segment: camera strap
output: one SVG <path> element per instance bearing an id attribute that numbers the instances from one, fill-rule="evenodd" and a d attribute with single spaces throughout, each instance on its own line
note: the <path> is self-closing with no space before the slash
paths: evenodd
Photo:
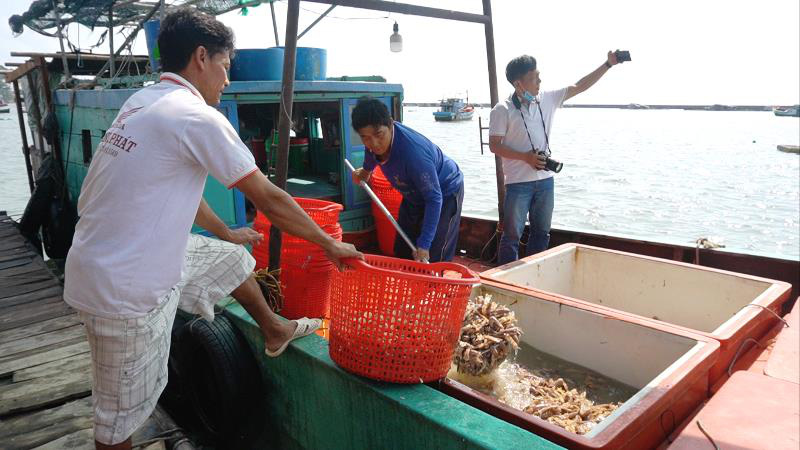
<path id="1" fill-rule="evenodd" d="M 551 152 L 549 145 L 549 139 L 548 137 L 545 123 L 543 119 L 543 115 L 539 100 L 536 103 L 540 116 L 543 127 L 546 144 L 546 155 L 549 156 Z M 533 151 L 535 151 L 535 146 L 532 140 L 531 135 L 529 130 L 523 113 L 520 105 L 518 108 L 528 137 Z"/>

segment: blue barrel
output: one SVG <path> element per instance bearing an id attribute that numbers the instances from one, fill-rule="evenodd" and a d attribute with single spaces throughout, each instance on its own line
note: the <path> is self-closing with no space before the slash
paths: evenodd
<path id="1" fill-rule="evenodd" d="M 322 80 L 326 80 L 327 58 L 327 51 L 321 48 L 297 47 L 297 53 L 295 75 L 295 80 L 311 81 Z"/>
<path id="2" fill-rule="evenodd" d="M 245 49 L 237 50 L 231 66 L 231 81 L 249 81 L 268 80 L 280 81 L 282 77 L 284 54 L 284 47 L 273 47 L 265 49 Z M 327 53 L 325 49 L 304 47 L 298 47 L 296 57 L 295 79 L 304 81 L 326 80 Z"/>
<path id="3" fill-rule="evenodd" d="M 151 69 L 151 72 L 155 73 L 160 70 L 160 54 L 157 40 L 160 28 L 160 21 L 156 19 L 157 20 L 151 20 L 144 23 L 143 28 L 145 32 L 146 43 L 148 51 Z"/>
<path id="4" fill-rule="evenodd" d="M 231 81 L 281 80 L 282 76 L 284 53 L 284 47 L 273 47 L 265 49 L 244 49 L 236 50 L 234 59 L 231 64 Z"/>

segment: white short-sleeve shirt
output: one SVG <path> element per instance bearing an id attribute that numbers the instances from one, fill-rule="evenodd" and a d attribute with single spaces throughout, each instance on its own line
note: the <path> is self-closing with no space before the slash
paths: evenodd
<path id="1" fill-rule="evenodd" d="M 499 136 L 503 137 L 502 143 L 513 150 L 523 153 L 531 151 L 531 140 L 537 150 L 545 150 L 546 146 L 545 131 L 542 120 L 543 117 L 548 139 L 551 134 L 553 118 L 557 109 L 562 105 L 567 93 L 568 87 L 553 91 L 544 91 L 539 94 L 539 106 L 532 102 L 517 109 L 512 100 L 511 96 L 495 105 L 490 114 L 490 125 L 489 130 L 490 136 Z M 535 170 L 525 161 L 502 158 L 503 170 L 506 184 L 534 181 L 545 179 L 553 176 L 553 172 L 545 170 Z"/>
<path id="2" fill-rule="evenodd" d="M 77 309 L 108 318 L 126 318 L 142 316 L 156 307 L 160 298 L 179 282 L 189 233 L 199 206 L 207 177 L 209 173 L 229 188 L 257 170 L 254 158 L 226 118 L 216 109 L 207 105 L 195 87 L 178 75 L 165 72 L 160 83 L 141 89 L 127 100 L 97 148 L 82 186 L 78 204 L 79 221 L 66 262 L 64 300 Z"/>

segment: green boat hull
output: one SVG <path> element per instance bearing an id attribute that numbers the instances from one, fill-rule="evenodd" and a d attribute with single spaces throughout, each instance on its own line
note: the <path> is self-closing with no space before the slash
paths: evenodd
<path id="1" fill-rule="evenodd" d="M 258 361 L 266 390 L 265 397 L 268 412 L 265 416 L 263 445 L 281 449 L 320 448 L 332 449 L 423 448 L 450 449 L 553 449 L 562 448 L 540 437 L 485 413 L 424 384 L 404 385 L 377 382 L 353 375 L 337 367 L 329 357 L 327 341 L 315 335 L 293 342 L 284 354 L 277 358 L 263 358 L 263 338 L 254 321 L 237 303 L 227 308 L 237 326 L 245 335 Z"/>

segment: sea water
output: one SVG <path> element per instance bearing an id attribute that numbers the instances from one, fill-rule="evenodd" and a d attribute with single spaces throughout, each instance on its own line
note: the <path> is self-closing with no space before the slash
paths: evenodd
<path id="1" fill-rule="evenodd" d="M 707 237 L 724 244 L 728 250 L 775 255 L 793 259 L 800 257 L 800 156 L 778 151 L 776 145 L 800 143 L 800 119 L 793 117 L 777 117 L 771 112 L 594 109 L 562 108 L 557 111 L 549 137 L 552 157 L 564 163 L 563 171 L 555 175 L 555 207 L 552 227 L 618 235 L 639 239 L 691 245 L 699 238 Z M 478 125 L 479 115 L 484 127 L 488 127 L 489 108 L 478 108 L 472 121 L 434 122 L 432 107 L 405 107 L 403 122 L 425 135 L 457 162 L 465 175 L 464 213 L 497 217 L 497 199 L 494 157 L 485 146 L 481 155 Z M 488 130 L 483 130 L 483 141 L 488 143 Z"/>

